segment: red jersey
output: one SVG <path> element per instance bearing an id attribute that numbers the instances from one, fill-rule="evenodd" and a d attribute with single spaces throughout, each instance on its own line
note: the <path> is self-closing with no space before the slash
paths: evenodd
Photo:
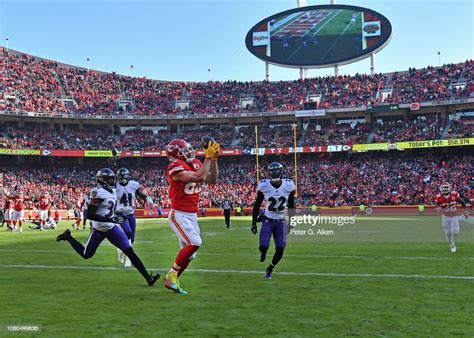
<path id="1" fill-rule="evenodd" d="M 197 159 L 193 159 L 191 163 L 189 163 L 179 160 L 174 161 L 169 164 L 166 172 L 169 185 L 169 192 L 171 203 L 171 208 L 180 211 L 192 213 L 197 213 L 198 209 L 199 195 L 201 188 L 200 183 L 193 182 L 187 183 L 179 181 L 174 181 L 172 177 L 176 174 L 183 171 L 198 171 L 202 166 L 202 162 Z"/>
<path id="2" fill-rule="evenodd" d="M 12 201 L 10 199 L 6 198 L 5 197 L 4 204 L 4 209 L 11 209 L 13 208 Z"/>
<path id="3" fill-rule="evenodd" d="M 459 197 L 459 193 L 455 191 L 451 191 L 448 195 L 438 194 L 436 197 L 436 202 L 442 209 L 443 214 L 447 216 L 455 216 L 457 215 L 456 211 L 457 211 L 458 204 L 457 204 Z"/>
<path id="4" fill-rule="evenodd" d="M 30 200 L 22 195 L 15 195 L 13 198 L 13 203 L 15 212 L 16 211 L 20 211 L 25 209 L 25 201 Z"/>
<path id="5" fill-rule="evenodd" d="M 60 214 L 58 210 L 56 210 L 55 213 L 54 220 L 57 222 L 61 221 L 60 220 Z"/>
<path id="6" fill-rule="evenodd" d="M 39 209 L 42 210 L 48 210 L 50 207 L 51 202 L 49 198 L 50 197 L 45 196 L 41 196 L 39 199 Z"/>

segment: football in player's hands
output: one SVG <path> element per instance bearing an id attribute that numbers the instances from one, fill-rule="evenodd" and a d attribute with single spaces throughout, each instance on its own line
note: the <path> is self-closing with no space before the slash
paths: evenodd
<path id="1" fill-rule="evenodd" d="M 203 136 L 201 139 L 201 145 L 203 149 L 207 149 L 209 144 L 209 142 L 215 142 L 214 138 L 210 136 Z"/>

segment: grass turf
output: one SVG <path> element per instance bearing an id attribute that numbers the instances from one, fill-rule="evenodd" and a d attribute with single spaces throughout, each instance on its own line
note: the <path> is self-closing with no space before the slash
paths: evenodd
<path id="1" fill-rule="evenodd" d="M 474 332 L 474 279 L 451 279 L 452 276 L 474 276 L 474 245 L 470 240 L 473 226 L 464 222 L 457 253 L 451 254 L 443 238 L 439 217 L 378 217 L 359 218 L 357 230 L 348 230 L 351 235 L 337 240 L 290 237 L 285 256 L 276 269 L 272 280 L 264 280 L 263 273 L 274 251 L 271 247 L 266 263 L 258 262 L 258 237 L 250 234 L 248 218 L 233 218 L 232 230 L 225 230 L 222 219 L 210 218 L 200 220 L 204 245 L 182 279 L 182 286 L 191 293 L 186 296 L 174 294 L 163 288 L 162 279 L 151 289 L 134 269 L 124 269 L 117 261 L 115 249 L 105 241 L 91 260 L 85 261 L 72 250 L 67 242 L 55 242 L 56 235 L 72 222 L 62 222 L 57 230 L 44 232 L 28 230 L 22 234 L 0 231 L 0 292 L 1 298 L 0 335 L 5 334 L 5 325 L 32 324 L 41 326 L 40 336 L 155 336 L 159 335 L 240 336 L 310 336 L 321 335 L 342 336 L 353 335 L 357 336 L 470 335 Z M 139 220 L 135 250 L 150 270 L 164 272 L 170 267 L 178 249 L 177 242 L 165 220 Z M 374 228 L 389 233 L 403 233 L 395 240 L 383 241 L 383 236 L 367 237 Z M 434 235 L 426 241 L 412 235 L 408 229 L 421 229 Z M 81 240 L 86 241 L 87 232 L 73 232 Z"/>

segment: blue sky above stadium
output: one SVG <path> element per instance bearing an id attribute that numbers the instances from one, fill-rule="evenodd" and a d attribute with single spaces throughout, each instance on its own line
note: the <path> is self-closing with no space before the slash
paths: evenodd
<path id="1" fill-rule="evenodd" d="M 82 66 L 104 71 L 116 71 L 122 74 L 168 80 L 207 81 L 210 76 L 214 80 L 264 80 L 264 64 L 247 51 L 244 41 L 247 31 L 260 20 L 273 14 L 296 6 L 296 0 L 214 0 L 120 1 L 0 0 L 0 33 L 2 46 L 8 43 L 10 48 L 70 64 Z M 430 0 L 417 1 L 373 0 L 369 1 L 337 2 L 371 8 L 386 16 L 393 24 L 393 37 L 388 46 L 376 55 L 376 71 L 385 72 L 429 65 L 438 65 L 438 51 L 441 51 L 441 63 L 460 62 L 473 57 L 473 2 L 469 0 L 456 0 L 452 1 Z M 270 66 L 270 80 L 288 80 L 298 78 L 298 70 Z M 369 58 L 354 64 L 340 67 L 341 74 L 369 73 Z M 333 68 L 309 71 L 309 76 L 333 75 Z M 330 2 L 308 0 L 308 5 L 326 4 Z"/>

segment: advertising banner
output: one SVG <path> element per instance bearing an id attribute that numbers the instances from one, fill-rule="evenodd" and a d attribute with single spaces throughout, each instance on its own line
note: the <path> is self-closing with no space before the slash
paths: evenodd
<path id="1" fill-rule="evenodd" d="M 84 152 L 84 156 L 87 157 L 112 157 L 112 151 L 110 150 L 85 150 Z"/>
<path id="2" fill-rule="evenodd" d="M 474 145 L 474 138 L 462 138 L 464 139 L 459 139 L 437 140 L 420 141 L 398 142 L 396 144 L 398 149 L 426 148 L 446 147 L 455 146 L 463 146 Z"/>
<path id="3" fill-rule="evenodd" d="M 326 114 L 326 110 L 324 109 L 312 109 L 310 110 L 296 110 L 295 113 L 295 117 L 312 117 L 325 116 Z"/>

